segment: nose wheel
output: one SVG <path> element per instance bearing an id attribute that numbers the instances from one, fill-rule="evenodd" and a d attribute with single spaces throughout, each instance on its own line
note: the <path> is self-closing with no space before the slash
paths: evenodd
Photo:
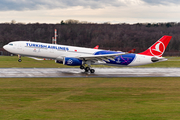
<path id="1" fill-rule="evenodd" d="M 18 59 L 18 62 L 21 62 L 22 60 L 23 59 Z"/>

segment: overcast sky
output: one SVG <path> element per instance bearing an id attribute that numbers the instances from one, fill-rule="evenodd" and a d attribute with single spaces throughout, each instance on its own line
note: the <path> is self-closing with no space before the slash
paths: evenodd
<path id="1" fill-rule="evenodd" d="M 13 20 L 17 22 L 30 23 L 37 23 L 35 22 L 44 23 L 60 23 L 61 20 L 73 19 L 81 21 L 85 21 L 97 23 L 102 23 L 106 22 L 115 23 L 144 23 L 149 22 L 147 23 L 162 22 L 180 22 L 180 0 L 52 0 L 54 1 L 48 0 L 0 0 L 0 23 L 9 22 Z"/>

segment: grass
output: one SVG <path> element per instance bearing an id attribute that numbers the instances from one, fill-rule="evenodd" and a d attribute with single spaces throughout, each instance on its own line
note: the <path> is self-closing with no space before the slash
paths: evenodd
<path id="1" fill-rule="evenodd" d="M 180 78 L 12 78 L 0 78 L 0 119 L 7 120 L 61 120 L 59 119 L 68 120 L 77 120 L 81 119 L 86 120 L 143 120 L 170 120 L 168 119 L 176 120 L 180 120 Z"/>
<path id="2" fill-rule="evenodd" d="M 0 56 L 0 67 L 3 68 L 9 68 L 13 67 L 18 68 L 60 68 L 71 67 L 73 66 L 68 66 L 60 64 L 55 63 L 54 60 L 44 60 L 40 61 L 36 60 L 26 57 L 22 57 L 22 62 L 18 62 L 17 60 L 19 59 L 15 56 Z M 147 65 L 139 66 L 136 67 L 180 67 L 180 57 L 168 57 L 169 60 L 167 61 L 155 63 Z M 96 65 L 92 66 L 95 67 L 112 67 L 112 66 Z"/>
<path id="3" fill-rule="evenodd" d="M 22 62 L 18 62 L 18 57 L 16 56 L 1 56 L 0 59 L 0 67 L 3 68 L 9 68 L 13 67 L 18 68 L 56 68 L 64 66 L 65 65 L 55 63 L 55 61 L 53 60 L 43 60 L 41 61 L 35 60 L 31 58 L 26 57 L 22 57 Z M 67 65 L 66 67 L 68 67 Z"/>
<path id="4" fill-rule="evenodd" d="M 7 120 L 61 120 L 59 119 L 68 120 L 77 120 L 81 119 L 90 120 L 145 120 L 167 120 L 171 119 L 176 120 L 180 120 L 180 78 L 165 78 L 160 78 L 0 78 L 0 119 Z M 43 61 L 39 61 L 25 57 L 22 57 L 22 63 L 17 62 L 18 57 L 1 56 L 0 63 L 0 68 L 9 68 L 13 67 L 24 68 L 30 68 L 34 67 L 39 68 L 49 68 L 68 67 L 63 65 L 55 63 L 53 60 Z M 171 57 L 168 61 L 156 63 L 139 67 L 180 67 L 180 57 Z M 99 67 L 108 67 L 106 66 L 96 66 Z"/>

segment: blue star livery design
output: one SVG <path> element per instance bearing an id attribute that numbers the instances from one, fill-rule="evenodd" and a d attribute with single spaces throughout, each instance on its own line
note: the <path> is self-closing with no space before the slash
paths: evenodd
<path id="1" fill-rule="evenodd" d="M 70 66 L 80 66 L 80 69 L 85 70 L 85 72 L 87 72 L 94 73 L 95 71 L 96 70 L 92 69 L 91 65 L 106 65 L 123 67 L 124 66 L 135 66 L 144 65 L 156 62 L 166 61 L 167 59 L 163 57 L 162 56 L 164 52 L 172 37 L 170 36 L 165 35 L 145 51 L 137 54 L 128 52 L 103 50 L 96 47 L 93 49 L 94 48 L 89 48 L 72 46 L 53 44 L 25 41 L 15 41 L 3 46 L 4 49 L 9 52 L 21 56 L 38 57 L 43 58 L 54 59 L 56 63 L 62 64 Z M 19 57 L 18 61 L 21 62 L 21 57 Z"/>

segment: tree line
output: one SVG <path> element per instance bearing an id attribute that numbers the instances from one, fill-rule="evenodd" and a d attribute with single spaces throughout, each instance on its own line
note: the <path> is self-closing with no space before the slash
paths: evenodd
<path id="1" fill-rule="evenodd" d="M 92 48 L 99 44 L 100 49 L 104 49 L 120 51 L 128 51 L 135 48 L 137 53 L 145 50 L 164 35 L 169 35 L 173 36 L 166 50 L 165 55 L 180 55 L 180 23 L 171 22 L 167 23 L 146 23 L 128 24 L 124 23 L 118 24 L 113 24 L 105 23 L 101 24 L 82 22 L 70 20 L 68 21 L 62 21 L 56 24 L 42 24 L 36 23 L 30 24 L 32 23 L 26 24 L 18 23 L 12 22 L 14 23 L 0 23 L 0 49 L 4 45 L 12 41 L 34 41 L 39 42 L 52 43 L 52 38 L 54 35 L 54 29 L 57 29 L 57 33 L 58 35 L 57 40 L 57 44 L 60 44 L 76 46 Z"/>

